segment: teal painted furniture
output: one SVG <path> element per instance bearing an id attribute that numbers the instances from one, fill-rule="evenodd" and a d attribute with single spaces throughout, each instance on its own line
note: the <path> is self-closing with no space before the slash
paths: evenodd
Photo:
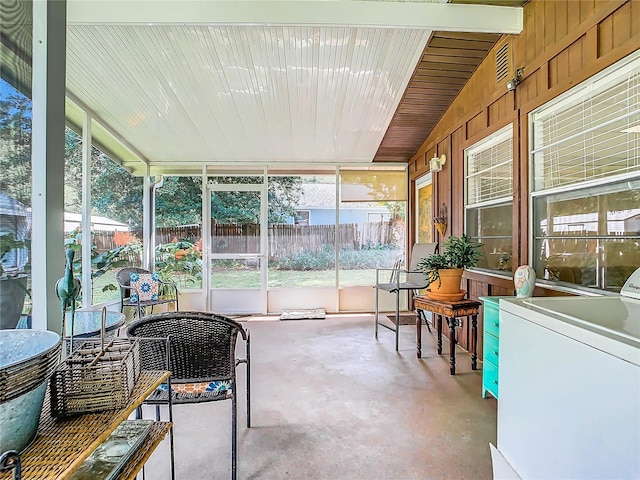
<path id="1" fill-rule="evenodd" d="M 482 397 L 486 399 L 488 391 L 494 398 L 498 399 L 499 391 L 498 374 L 499 370 L 499 333 L 500 329 L 499 306 L 499 302 L 500 298 L 514 298 L 512 297 L 490 296 L 478 297 L 484 304 L 483 354 L 483 370 Z"/>

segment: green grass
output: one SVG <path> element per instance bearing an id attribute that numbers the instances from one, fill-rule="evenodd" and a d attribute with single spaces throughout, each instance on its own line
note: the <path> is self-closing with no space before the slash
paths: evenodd
<path id="1" fill-rule="evenodd" d="M 115 276 L 115 271 L 108 271 L 103 275 L 93 280 L 93 292 L 92 303 L 93 305 L 120 298 L 120 291 Z M 114 285 L 117 288 L 114 290 L 102 291 L 103 287 L 110 284 Z"/>
<path id="2" fill-rule="evenodd" d="M 275 288 L 287 287 L 291 288 L 300 287 L 330 287 L 335 285 L 335 270 L 315 270 L 307 271 L 285 270 L 272 270 L 268 271 L 268 288 Z M 216 271 L 212 276 L 211 284 L 213 288 L 260 288 L 260 283 L 259 271 L 253 270 L 249 271 L 243 270 Z M 365 269 L 361 270 L 340 270 L 340 286 L 372 285 L 375 283 L 375 269 Z"/>
<path id="3" fill-rule="evenodd" d="M 335 285 L 335 270 L 320 270 L 304 271 L 271 269 L 268 273 L 268 288 L 325 287 L 331 287 Z M 240 270 L 224 270 L 214 272 L 211 278 L 212 288 L 260 288 L 260 272 L 256 270 Z M 103 287 L 109 284 L 117 285 L 114 272 L 110 271 L 94 280 L 93 287 L 93 305 L 120 298 L 119 288 L 112 291 L 102 291 Z M 340 286 L 366 286 L 375 284 L 375 269 L 364 269 L 360 270 L 340 270 Z M 189 287 L 194 289 L 201 288 L 199 285 Z"/>

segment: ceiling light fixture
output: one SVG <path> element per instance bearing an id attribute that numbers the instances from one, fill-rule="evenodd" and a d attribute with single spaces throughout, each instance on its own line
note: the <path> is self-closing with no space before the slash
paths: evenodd
<path id="1" fill-rule="evenodd" d="M 446 156 L 447 155 L 443 154 L 439 157 L 435 156 L 430 160 L 430 171 L 433 172 L 439 172 L 442 170 L 442 166 L 445 164 L 446 160 Z"/>

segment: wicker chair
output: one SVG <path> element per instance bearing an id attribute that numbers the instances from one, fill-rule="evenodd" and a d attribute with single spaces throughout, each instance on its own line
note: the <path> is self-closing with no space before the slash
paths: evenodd
<path id="1" fill-rule="evenodd" d="M 151 308 L 150 313 L 153 313 L 153 307 L 160 304 L 175 303 L 175 309 L 179 311 L 178 300 L 178 290 L 175 283 L 158 280 L 159 287 L 162 291 L 162 295 L 155 299 L 144 300 L 140 291 L 131 285 L 131 274 L 152 274 L 149 270 L 136 267 L 127 267 L 117 271 L 116 278 L 120 288 L 120 294 L 121 312 L 123 312 L 125 307 L 135 307 L 138 318 L 142 318 L 143 314 L 148 306 Z"/>
<path id="2" fill-rule="evenodd" d="M 416 270 L 417 264 L 422 258 L 436 253 L 438 247 L 438 243 L 415 243 L 412 248 L 410 261 L 408 271 L 400 268 L 401 265 L 397 261 L 393 268 L 380 268 L 376 270 L 375 299 L 375 338 L 378 338 L 379 325 L 395 332 L 395 350 L 398 352 L 400 317 L 399 312 L 400 294 L 403 290 L 409 295 L 427 287 L 429 283 L 426 279 L 425 274 Z M 395 315 L 393 320 L 394 326 L 389 326 L 379 321 L 379 295 L 380 291 L 392 292 L 395 296 Z M 388 283 L 384 283 L 380 281 L 381 272 L 391 272 L 390 278 Z M 424 312 L 419 310 L 417 314 L 422 322 L 423 319 L 429 329 L 429 324 Z"/>
<path id="3" fill-rule="evenodd" d="M 164 312 L 150 315 L 132 322 L 127 329 L 127 336 L 140 339 L 141 366 L 143 370 L 171 370 L 171 376 L 168 384 L 157 389 L 144 403 L 156 405 L 156 415 L 159 420 L 158 404 L 169 404 L 170 421 L 172 421 L 172 405 L 196 403 L 232 399 L 232 479 L 236 479 L 237 415 L 236 384 L 236 366 L 241 363 L 246 364 L 246 390 L 247 428 L 251 427 L 250 392 L 250 334 L 240 324 L 229 318 L 211 313 L 195 312 Z M 235 355 L 236 341 L 239 334 L 245 341 L 245 358 L 237 359 Z M 173 479 L 173 431 L 170 432 L 172 474 Z"/>

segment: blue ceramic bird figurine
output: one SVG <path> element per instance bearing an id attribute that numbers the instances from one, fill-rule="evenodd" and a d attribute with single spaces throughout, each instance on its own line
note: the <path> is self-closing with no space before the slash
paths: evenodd
<path id="1" fill-rule="evenodd" d="M 66 315 L 67 307 L 71 308 L 71 326 L 70 349 L 73 350 L 73 331 L 76 300 L 81 292 L 81 282 L 73 276 L 73 262 L 75 253 L 73 249 L 69 248 L 65 251 L 66 259 L 65 272 L 64 276 L 57 281 L 55 286 L 57 295 L 61 302 L 62 308 L 62 337 L 66 337 Z M 66 352 L 66 348 L 63 348 L 63 356 Z"/>

